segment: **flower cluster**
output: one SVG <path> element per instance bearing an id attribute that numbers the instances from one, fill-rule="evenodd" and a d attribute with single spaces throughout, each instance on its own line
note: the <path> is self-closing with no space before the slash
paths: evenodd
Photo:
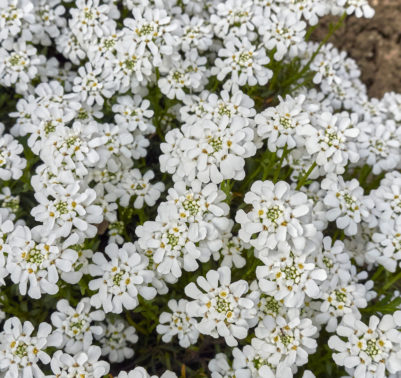
<path id="1" fill-rule="evenodd" d="M 341 16 L 333 31 L 347 15 L 370 18 L 375 13 L 366 0 L 2 0 L 0 4 L 0 281 L 0 377 L 158 378 L 191 377 L 281 378 L 326 376 L 396 377 L 401 374 L 401 306 L 397 287 L 401 273 L 401 94 L 388 93 L 381 99 L 369 99 L 356 62 L 332 45 L 309 41 L 311 30 L 324 15 Z"/>

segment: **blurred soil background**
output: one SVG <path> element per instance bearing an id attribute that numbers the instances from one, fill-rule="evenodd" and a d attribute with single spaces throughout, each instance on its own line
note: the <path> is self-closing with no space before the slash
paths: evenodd
<path id="1" fill-rule="evenodd" d="M 381 98 L 385 92 L 392 91 L 401 93 L 401 0 L 370 0 L 370 4 L 374 7 L 376 13 L 372 19 L 359 19 L 354 16 L 347 17 L 343 26 L 332 36 L 330 40 L 335 46 L 341 50 L 345 50 L 358 64 L 362 73 L 362 81 L 367 85 L 369 96 L 374 97 Z M 330 22 L 337 20 L 333 17 L 326 17 L 321 20 L 320 26 L 314 31 L 312 39 L 317 40 L 322 40 L 328 31 Z"/>

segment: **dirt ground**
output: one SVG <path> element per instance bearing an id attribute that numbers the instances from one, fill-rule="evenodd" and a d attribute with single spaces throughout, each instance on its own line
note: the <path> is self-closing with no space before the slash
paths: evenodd
<path id="1" fill-rule="evenodd" d="M 354 16 L 348 17 L 343 27 L 337 31 L 330 41 L 338 48 L 347 51 L 351 57 L 355 59 L 361 68 L 362 74 L 362 81 L 367 85 L 370 96 L 380 98 L 385 92 L 392 91 L 401 93 L 401 27 L 400 23 L 401 15 L 401 0 L 370 0 L 370 4 L 375 8 L 375 16 L 371 19 L 358 19 Z M 328 17 L 323 19 L 320 26 L 314 31 L 314 39 L 318 40 L 323 38 L 327 32 L 329 23 L 333 20 Z"/>

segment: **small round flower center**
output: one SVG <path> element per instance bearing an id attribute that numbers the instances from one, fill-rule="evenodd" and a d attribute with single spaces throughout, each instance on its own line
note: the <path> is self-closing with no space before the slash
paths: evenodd
<path id="1" fill-rule="evenodd" d="M 172 76 L 172 79 L 176 82 L 180 82 L 184 76 L 184 74 L 178 71 L 175 71 Z"/>
<path id="2" fill-rule="evenodd" d="M 299 282 L 301 275 L 296 266 L 292 265 L 293 266 L 287 266 L 280 270 L 284 273 L 287 280 L 290 280 L 296 283 Z"/>
<path id="3" fill-rule="evenodd" d="M 184 209 L 194 216 L 198 214 L 199 212 L 200 206 L 198 202 L 192 198 L 187 198 L 187 199 L 183 201 L 182 205 Z"/>
<path id="4" fill-rule="evenodd" d="M 257 355 L 257 357 L 256 355 L 252 361 L 253 365 L 254 365 L 255 369 L 259 370 L 261 367 L 266 365 L 270 367 L 272 367 L 272 365 L 268 363 L 268 361 L 267 360 L 262 358 L 261 356 Z"/>
<path id="5" fill-rule="evenodd" d="M 276 205 L 269 208 L 266 213 L 266 218 L 268 218 L 272 223 L 276 223 L 277 220 L 283 213 L 279 206 Z"/>
<path id="6" fill-rule="evenodd" d="M 30 263 L 38 264 L 38 265 L 42 264 L 45 259 L 45 255 L 42 252 L 42 251 L 36 248 L 31 248 L 33 249 L 30 249 L 27 255 L 26 260 Z"/>
<path id="7" fill-rule="evenodd" d="M 294 341 L 294 337 L 290 335 L 286 334 L 283 332 L 282 332 L 279 337 L 282 344 L 287 347 L 290 344 Z"/>
<path id="8" fill-rule="evenodd" d="M 380 353 L 380 349 L 377 345 L 376 339 L 371 339 L 367 341 L 367 346 L 365 350 L 366 354 L 367 354 L 372 358 L 378 354 Z"/>
<path id="9" fill-rule="evenodd" d="M 168 244 L 172 247 L 170 248 L 175 248 L 179 243 L 179 236 L 178 236 L 171 232 L 170 231 L 167 235 Z"/>
<path id="10" fill-rule="evenodd" d="M 78 113 L 77 115 L 77 119 L 82 120 L 84 120 L 88 118 L 89 116 L 87 111 L 82 108 L 81 108 Z"/>
<path id="11" fill-rule="evenodd" d="M 227 105 L 223 104 L 219 104 L 218 113 L 220 116 L 227 115 L 229 117 L 231 116 L 231 112 Z"/>
<path id="12" fill-rule="evenodd" d="M 52 121 L 47 121 L 45 125 L 44 130 L 45 134 L 48 135 L 51 133 L 52 133 L 56 130 L 56 126 L 54 125 Z"/>
<path id="13" fill-rule="evenodd" d="M 264 312 L 267 314 L 276 314 L 279 312 L 280 306 L 278 301 L 272 296 L 268 295 L 264 295 Z"/>
<path id="14" fill-rule="evenodd" d="M 112 280 L 114 285 L 119 286 L 122 280 L 124 275 L 124 271 L 121 271 L 117 273 L 113 275 L 113 276 Z"/>
<path id="15" fill-rule="evenodd" d="M 327 128 L 324 134 L 326 143 L 331 147 L 331 146 L 338 145 L 340 141 L 340 137 L 339 136 L 333 129 Z"/>
<path id="16" fill-rule="evenodd" d="M 15 66 L 19 65 L 22 59 L 22 56 L 18 54 L 14 53 L 10 56 L 9 62 L 11 66 Z"/>
<path id="17" fill-rule="evenodd" d="M 133 56 L 129 59 L 126 59 L 124 62 L 125 67 L 129 70 L 131 70 L 131 71 L 135 69 L 137 62 L 137 58 Z"/>
<path id="18" fill-rule="evenodd" d="M 28 346 L 26 343 L 22 342 L 18 342 L 18 344 L 15 350 L 15 355 L 21 358 L 29 356 L 28 355 L 28 350 L 27 352 Z"/>
<path id="19" fill-rule="evenodd" d="M 82 318 L 81 320 L 75 321 L 77 322 L 72 321 L 70 324 L 70 328 L 74 335 L 78 335 L 83 329 L 86 323 Z"/>
<path id="20" fill-rule="evenodd" d="M 292 122 L 290 118 L 286 116 L 281 116 L 279 121 L 281 126 L 285 129 L 293 128 L 293 126 Z"/>
<path id="21" fill-rule="evenodd" d="M 334 265 L 333 261 L 328 257 L 327 256 L 323 256 L 322 260 L 325 265 L 328 269 L 331 269 Z"/>
<path id="22" fill-rule="evenodd" d="M 154 26 L 150 24 L 146 24 L 148 25 L 143 25 L 138 31 L 137 29 L 137 34 L 140 36 L 147 35 L 151 34 L 154 30 Z"/>
<path id="23" fill-rule="evenodd" d="M 239 54 L 238 59 L 238 64 L 241 66 L 248 67 L 250 63 L 251 65 L 252 63 L 250 62 L 252 58 L 252 52 L 243 52 Z"/>
<path id="24" fill-rule="evenodd" d="M 345 303 L 345 302 L 347 298 L 347 294 L 339 290 L 335 290 L 334 293 L 337 301 L 340 302 Z"/>
<path id="25" fill-rule="evenodd" d="M 62 215 L 67 214 L 69 212 L 68 209 L 68 203 L 65 201 L 59 201 L 55 206 L 56 210 Z"/>
<path id="26" fill-rule="evenodd" d="M 346 204 L 350 207 L 352 207 L 356 202 L 354 198 L 349 194 L 348 193 L 344 193 L 343 196 L 343 198 Z"/>
<path id="27" fill-rule="evenodd" d="M 117 234 L 122 234 L 124 230 L 124 223 L 121 221 L 117 221 L 113 223 L 109 225 L 109 226 L 111 233 L 112 234 L 116 235 Z"/>
<path id="28" fill-rule="evenodd" d="M 222 144 L 223 144 L 221 136 L 216 138 L 210 138 L 208 142 L 209 145 L 213 148 L 214 152 L 217 152 L 221 150 L 222 148 Z"/>
<path id="29" fill-rule="evenodd" d="M 220 313 L 227 313 L 231 311 L 232 309 L 231 303 L 225 298 L 227 298 L 227 294 L 226 292 L 222 292 L 217 298 L 216 303 L 216 310 Z"/>

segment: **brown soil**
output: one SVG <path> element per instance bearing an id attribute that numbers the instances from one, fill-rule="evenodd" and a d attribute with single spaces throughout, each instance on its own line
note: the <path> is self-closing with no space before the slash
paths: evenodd
<path id="1" fill-rule="evenodd" d="M 362 81 L 367 85 L 370 96 L 380 98 L 385 92 L 392 91 L 401 93 L 401 28 L 400 24 L 401 12 L 401 0 L 370 0 L 370 4 L 375 8 L 376 14 L 372 19 L 358 19 L 354 16 L 348 17 L 344 24 L 332 37 L 330 41 L 339 49 L 347 51 L 351 57 L 355 59 L 362 71 Z M 321 20 L 321 24 L 314 32 L 313 39 L 318 40 L 323 39 L 327 32 L 330 22 L 335 22 L 336 18 L 330 17 L 326 17 Z"/>

